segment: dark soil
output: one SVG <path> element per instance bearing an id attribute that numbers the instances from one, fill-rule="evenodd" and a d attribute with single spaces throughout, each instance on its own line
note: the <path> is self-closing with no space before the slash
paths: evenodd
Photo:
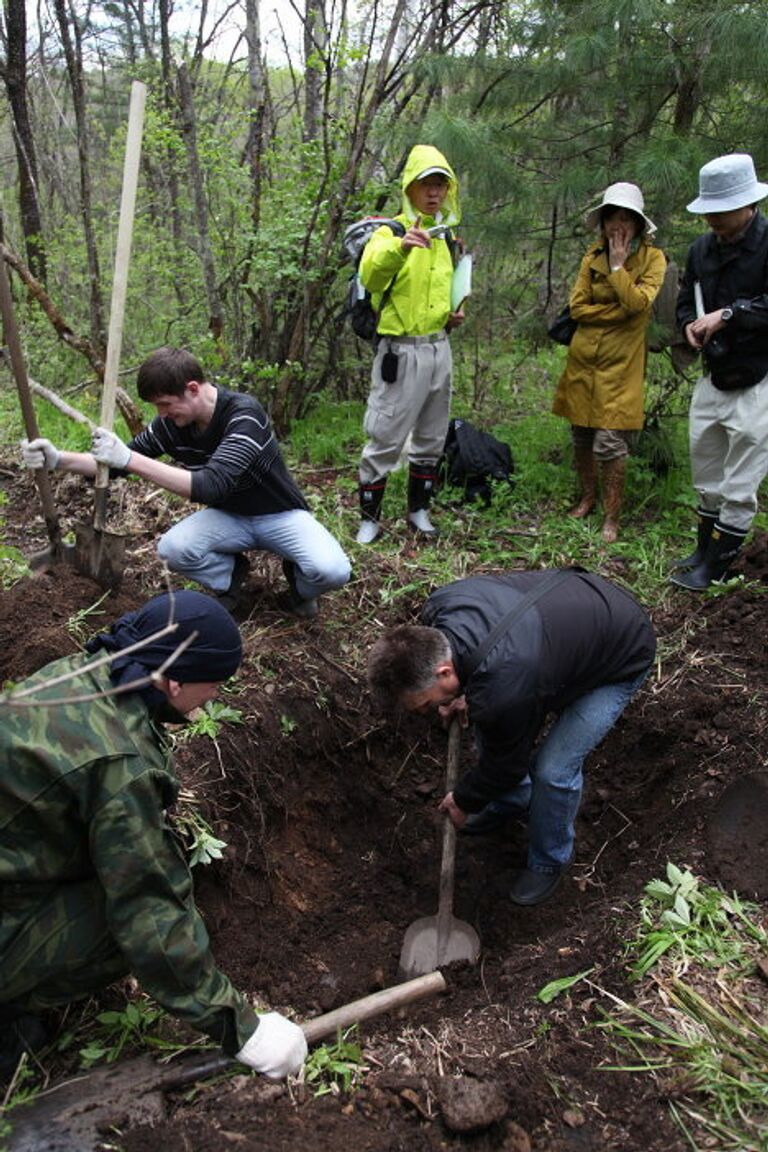
<path id="1" fill-rule="evenodd" d="M 740 565 L 749 582 L 715 598 L 675 592 L 656 614 L 661 657 L 656 674 L 589 762 L 573 869 L 551 902 L 530 911 L 513 906 L 506 894 L 512 873 L 525 860 L 524 830 L 513 825 L 502 837 L 458 841 L 455 914 L 474 925 L 482 941 L 481 961 L 447 969 L 448 993 L 362 1024 L 359 1032 L 369 1070 L 356 1094 L 314 1098 L 306 1087 L 286 1087 L 243 1075 L 167 1101 L 165 1120 L 129 1129 L 106 1145 L 126 1152 L 212 1150 L 426 1152 L 440 1149 L 681 1152 L 689 1146 L 669 1116 L 667 1103 L 652 1078 L 609 1072 L 616 1055 L 600 1030 L 594 994 L 584 985 L 546 1007 L 534 997 L 545 983 L 592 967 L 594 981 L 620 995 L 627 993 L 621 954 L 643 886 L 673 861 L 712 881 L 766 898 L 765 786 L 759 778 L 753 795 L 749 775 L 767 766 L 765 593 L 768 580 L 768 543 L 758 536 Z M 216 743 L 200 737 L 180 745 L 178 770 L 228 848 L 224 861 L 195 871 L 198 896 L 219 965 L 258 1002 L 306 1019 L 397 982 L 399 951 L 409 923 L 436 910 L 441 828 L 435 804 L 442 795 L 447 737 L 438 724 L 415 717 L 387 724 L 370 712 L 362 675 L 367 645 L 380 625 L 414 617 L 420 602 L 406 595 L 381 608 L 382 585 L 412 582 L 418 555 L 402 537 L 409 576 L 400 578 L 391 556 L 372 551 L 355 557 L 358 573 L 350 587 L 323 601 L 319 621 L 306 625 L 280 617 L 273 598 L 281 583 L 276 563 L 256 557 L 241 618 L 247 657 L 230 703 L 244 712 L 246 724 L 224 728 Z M 67 624 L 102 595 L 97 585 L 62 566 L 3 592 L 0 619 L 0 679 L 17 679 L 78 645 Z M 146 501 L 129 525 L 131 563 L 119 592 L 108 596 L 85 625 L 91 632 L 162 588 L 151 542 L 166 513 L 160 508 L 149 523 Z M 6 495 L 7 538 L 29 553 L 45 544 L 32 483 L 9 466 L 0 476 Z M 722 793 L 732 784 L 725 823 L 712 823 Z M 80 489 L 58 495 L 75 516 Z"/>

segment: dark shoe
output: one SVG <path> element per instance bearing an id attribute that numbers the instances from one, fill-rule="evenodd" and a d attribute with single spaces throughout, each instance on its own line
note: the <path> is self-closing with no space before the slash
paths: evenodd
<path id="1" fill-rule="evenodd" d="M 463 826 L 459 830 L 459 836 L 479 836 L 496 833 L 503 829 L 509 818 L 509 814 L 498 811 L 488 806 L 480 812 L 469 815 Z"/>
<path id="2" fill-rule="evenodd" d="M 700 508 L 696 511 L 698 516 L 697 529 L 697 545 L 695 550 L 687 556 L 673 563 L 673 572 L 686 571 L 695 568 L 704 561 L 709 543 L 718 515 Z"/>
<path id="3" fill-rule="evenodd" d="M 548 873 L 526 869 L 519 872 L 510 889 L 509 896 L 513 903 L 524 906 L 530 906 L 539 904 L 551 897 L 559 886 L 563 877 L 565 869 L 555 873 Z"/>
<path id="4" fill-rule="evenodd" d="M 314 619 L 318 613 L 318 606 L 317 599 L 302 599 L 297 590 L 295 580 L 295 565 L 292 561 L 284 559 L 282 565 L 288 588 L 285 592 L 279 593 L 276 598 L 279 606 L 283 611 L 302 619 Z"/>
<path id="5" fill-rule="evenodd" d="M 239 594 L 249 574 L 249 565 L 247 557 L 243 554 L 236 554 L 229 587 L 224 591 L 216 595 L 220 604 L 229 611 L 233 610 L 238 602 Z"/>
<path id="6" fill-rule="evenodd" d="M 14 1075 L 20 1059 L 25 1052 L 32 1056 L 46 1048 L 50 1041 L 48 1030 L 39 1018 L 30 1014 L 23 1014 L 13 1021 L 3 1025 L 0 1041 L 0 1079 L 9 1080 Z"/>
<path id="7" fill-rule="evenodd" d="M 677 586 L 696 591 L 704 591 L 714 583 L 723 583 L 727 579 L 732 562 L 736 559 L 747 534 L 746 530 L 738 530 L 716 523 L 713 528 L 704 558 L 697 566 L 686 571 L 676 572 L 670 577 L 670 582 Z"/>

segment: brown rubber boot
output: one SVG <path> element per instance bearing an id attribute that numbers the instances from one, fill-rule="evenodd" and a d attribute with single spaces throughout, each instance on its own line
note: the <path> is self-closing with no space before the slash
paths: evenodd
<path id="1" fill-rule="evenodd" d="M 604 461 L 602 467 L 603 505 L 605 517 L 601 533 L 604 543 L 613 543 L 617 540 L 619 533 L 619 518 L 623 499 L 626 469 L 626 457 L 622 457 Z"/>
<path id="2" fill-rule="evenodd" d="M 591 447 L 574 446 L 574 462 L 581 489 L 581 497 L 578 503 L 568 511 L 568 515 L 574 518 L 584 518 L 592 512 L 596 503 L 596 464 L 594 455 Z"/>

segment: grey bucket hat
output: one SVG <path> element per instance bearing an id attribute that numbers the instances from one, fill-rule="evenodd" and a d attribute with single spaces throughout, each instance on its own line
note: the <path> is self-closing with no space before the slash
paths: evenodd
<path id="1" fill-rule="evenodd" d="M 731 211 L 751 205 L 768 195 L 768 185 L 758 182 L 752 158 L 749 154 L 734 153 L 716 158 L 703 166 L 699 174 L 699 196 L 686 206 L 688 211 L 700 215 Z"/>
<path id="2" fill-rule="evenodd" d="M 649 235 L 656 231 L 656 225 L 645 215 L 643 194 L 637 185 L 626 182 L 618 182 L 611 185 L 604 191 L 601 203 L 589 211 L 585 217 L 585 222 L 588 228 L 597 228 L 600 223 L 602 209 L 608 207 L 626 208 L 641 217 L 644 222 L 644 232 Z"/>

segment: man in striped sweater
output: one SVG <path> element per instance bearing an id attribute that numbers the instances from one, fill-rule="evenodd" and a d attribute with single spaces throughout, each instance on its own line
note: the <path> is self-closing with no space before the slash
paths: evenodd
<path id="1" fill-rule="evenodd" d="M 139 368 L 136 387 L 141 398 L 157 407 L 157 417 L 126 445 L 113 433 L 101 428 L 94 431 L 91 453 L 65 452 L 42 438 L 21 445 L 24 462 L 30 468 L 46 467 L 94 477 L 99 462 L 121 472 L 136 474 L 151 483 L 203 507 L 174 525 L 158 541 L 158 553 L 171 570 L 210 588 L 227 608 L 233 608 L 248 572 L 247 551 L 256 548 L 280 555 L 288 587 L 278 598 L 281 608 L 304 619 L 317 615 L 317 599 L 323 592 L 343 586 L 350 578 L 350 563 L 337 540 L 315 519 L 287 467 L 265 409 L 253 396 L 226 390 L 207 381 L 199 361 L 183 348 L 161 348 L 149 356 Z M 164 463 L 160 457 L 168 455 L 175 464 Z"/>

